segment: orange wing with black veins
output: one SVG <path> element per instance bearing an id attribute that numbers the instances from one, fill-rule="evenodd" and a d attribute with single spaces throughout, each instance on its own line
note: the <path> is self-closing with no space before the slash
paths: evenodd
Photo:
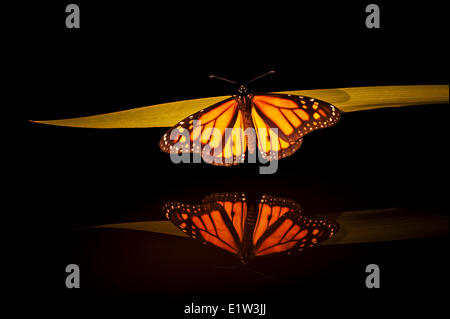
<path id="1" fill-rule="evenodd" d="M 264 195 L 258 207 L 258 217 L 253 234 L 253 256 L 259 256 L 285 252 L 290 253 L 296 251 L 301 251 L 307 247 L 311 247 L 319 243 L 332 237 L 338 231 L 339 227 L 337 223 L 323 218 L 317 218 L 304 216 L 300 206 L 292 200 L 269 196 Z"/>

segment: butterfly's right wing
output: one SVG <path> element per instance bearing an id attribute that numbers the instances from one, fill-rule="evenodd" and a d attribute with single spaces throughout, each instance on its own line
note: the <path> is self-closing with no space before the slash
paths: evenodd
<path id="1" fill-rule="evenodd" d="M 303 215 L 301 208 L 297 203 L 291 200 L 270 196 L 264 195 L 258 207 L 258 215 L 253 234 L 253 256 L 259 256 L 277 253 L 300 251 L 307 247 L 311 247 L 333 236 L 337 231 L 339 227 L 336 222 L 322 218 L 308 217 Z"/>
<path id="2" fill-rule="evenodd" d="M 267 93 L 265 94 L 255 94 L 252 100 L 252 106 L 251 117 L 256 131 L 258 142 L 258 148 L 263 158 L 270 160 L 283 158 L 291 155 L 299 149 L 303 140 L 303 136 L 317 129 L 329 127 L 337 123 L 340 118 L 340 112 L 336 107 L 326 102 L 316 99 L 304 96 L 299 96 L 287 94 Z"/>
<path id="3" fill-rule="evenodd" d="M 244 129 L 244 115 L 239 107 L 239 103 L 236 99 L 232 97 L 197 112 L 181 121 L 163 135 L 160 141 L 160 147 L 164 152 L 171 153 L 194 153 L 201 154 L 203 160 L 213 165 L 226 166 L 243 163 L 247 146 L 247 142 L 243 135 Z M 226 129 L 233 134 L 226 135 Z"/>
<path id="4" fill-rule="evenodd" d="M 168 203 L 163 206 L 163 211 L 168 219 L 180 229 L 194 239 L 200 240 L 201 242 L 221 248 L 237 255 L 241 249 L 241 245 L 239 237 L 234 228 L 233 224 L 230 220 L 226 211 L 220 204 L 213 202 L 207 202 L 197 205 L 191 205 L 172 202 L 174 203 Z"/>

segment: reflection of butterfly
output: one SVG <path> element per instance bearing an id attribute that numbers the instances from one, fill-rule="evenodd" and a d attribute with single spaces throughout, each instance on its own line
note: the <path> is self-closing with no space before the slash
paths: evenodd
<path id="1" fill-rule="evenodd" d="M 237 255 L 244 264 L 252 257 L 284 252 L 289 253 L 303 250 L 330 238 L 336 233 L 339 227 L 337 223 L 325 219 L 309 217 L 302 215 L 302 209 L 296 202 L 286 199 L 264 195 L 256 209 L 247 206 L 245 194 L 235 193 L 222 193 L 208 196 L 198 205 L 189 205 L 177 203 L 169 203 L 164 205 L 163 209 L 168 219 L 184 232 L 193 238 L 218 247 Z"/>
<path id="2" fill-rule="evenodd" d="M 251 154 L 255 154 L 256 144 L 262 158 L 266 160 L 280 159 L 291 155 L 300 148 L 303 136 L 317 129 L 329 127 L 335 124 L 340 118 L 340 112 L 336 107 L 327 103 L 310 97 L 285 94 L 276 94 L 272 93 L 256 94 L 250 93 L 245 86 L 241 84 L 237 94 L 198 112 L 179 122 L 160 139 L 160 148 L 166 153 L 197 153 L 202 155 L 205 160 L 205 152 L 211 158 L 210 163 L 215 165 L 226 166 L 234 165 L 243 162 L 247 148 Z M 248 132 L 248 128 L 253 129 L 254 136 L 250 139 Z M 233 130 L 233 134 L 226 134 L 226 128 Z M 220 134 L 213 134 L 214 129 Z M 235 82 L 223 79 L 230 82 Z"/>

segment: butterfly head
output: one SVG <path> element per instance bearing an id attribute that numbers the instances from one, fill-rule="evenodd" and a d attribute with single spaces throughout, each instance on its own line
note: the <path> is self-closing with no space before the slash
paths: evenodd
<path id="1" fill-rule="evenodd" d="M 241 256 L 240 259 L 240 261 L 242 265 L 246 265 L 248 262 L 248 260 L 246 256 Z"/>
<path id="2" fill-rule="evenodd" d="M 239 255 L 239 258 L 242 265 L 246 265 L 249 261 L 251 259 L 255 256 L 253 255 L 252 255 L 251 251 L 247 249 L 242 249 Z"/>
<path id="3" fill-rule="evenodd" d="M 246 85 L 270 74 L 272 74 L 276 72 L 274 71 L 269 71 L 248 81 L 244 84 L 239 85 L 237 97 L 240 99 L 250 98 L 250 91 L 248 90 Z M 210 75 L 210 78 L 214 78 L 217 79 L 231 83 L 238 86 L 238 82 L 234 81 L 224 78 L 213 75 Z"/>
<path id="4" fill-rule="evenodd" d="M 250 92 L 249 92 L 248 88 L 244 85 L 240 85 L 238 89 L 238 93 L 237 95 L 239 98 L 243 98 L 248 96 Z"/>

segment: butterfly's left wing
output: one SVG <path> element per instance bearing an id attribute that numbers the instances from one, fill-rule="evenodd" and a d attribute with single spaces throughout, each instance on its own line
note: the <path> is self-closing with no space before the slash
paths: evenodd
<path id="1" fill-rule="evenodd" d="M 264 195 L 261 200 L 258 206 L 258 215 L 253 234 L 253 256 L 261 256 L 271 254 L 284 252 L 289 253 L 296 251 L 300 251 L 307 247 L 311 247 L 331 237 L 338 231 L 339 227 L 337 223 L 323 218 L 309 217 L 303 215 L 301 208 L 297 203 L 291 200 L 270 196 Z"/>
<path id="2" fill-rule="evenodd" d="M 174 203 L 168 203 L 163 206 L 163 211 L 168 219 L 180 229 L 194 239 L 200 240 L 201 242 L 215 246 L 223 249 L 237 255 L 241 249 L 241 243 L 238 235 L 224 208 L 220 204 L 213 202 L 207 202 L 197 205 L 191 205 L 173 202 Z"/>
<path id="3" fill-rule="evenodd" d="M 235 165 L 244 161 L 247 146 L 247 142 L 244 136 L 244 115 L 240 109 L 239 104 L 240 102 L 233 97 L 231 97 L 193 114 L 179 122 L 165 134 L 163 136 L 160 141 L 160 147 L 164 152 L 176 154 L 189 153 L 193 153 L 200 154 L 205 162 L 218 166 L 228 166 Z"/>
<path id="4" fill-rule="evenodd" d="M 251 116 L 257 135 L 259 151 L 263 157 L 269 160 L 284 158 L 291 155 L 300 148 L 303 136 L 317 129 L 329 127 L 337 123 L 340 118 L 340 112 L 336 107 L 326 102 L 309 97 L 285 94 L 255 94 L 252 99 L 252 107 Z M 271 155 L 270 151 L 276 151 Z M 273 129 L 276 128 L 277 132 Z"/>
<path id="5" fill-rule="evenodd" d="M 203 199 L 203 203 L 216 203 L 222 206 L 229 218 L 235 229 L 241 243 L 244 236 L 244 230 L 248 211 L 247 208 L 246 195 L 243 193 L 215 193 L 210 195 L 209 195 Z"/>

